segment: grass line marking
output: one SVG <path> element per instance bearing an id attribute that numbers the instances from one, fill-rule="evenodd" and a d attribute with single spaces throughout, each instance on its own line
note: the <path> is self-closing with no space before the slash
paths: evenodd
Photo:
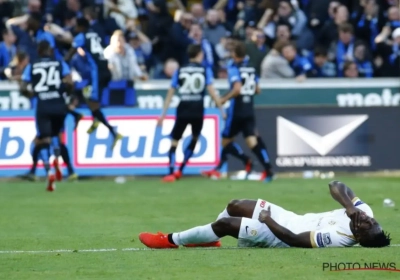
<path id="1" fill-rule="evenodd" d="M 125 251 L 123 252 L 130 251 L 153 251 L 151 250 L 161 251 L 156 249 L 142 248 L 124 248 L 120 249 L 112 248 L 101 248 L 99 249 L 80 249 L 82 250 L 74 249 L 68 249 L 46 250 L 0 250 L 0 254 L 38 254 L 61 253 L 95 253 L 110 252 Z M 249 249 L 258 249 L 256 248 L 232 247 L 222 247 L 218 248 L 214 247 L 200 247 L 192 249 L 199 250 L 226 250 Z M 389 247 L 400 247 L 400 244 L 394 244 Z M 190 249 L 183 249 L 186 250 L 192 250 Z"/>

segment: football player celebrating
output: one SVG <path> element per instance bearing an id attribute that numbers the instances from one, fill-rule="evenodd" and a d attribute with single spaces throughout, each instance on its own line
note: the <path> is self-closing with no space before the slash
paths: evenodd
<path id="1" fill-rule="evenodd" d="M 172 79 L 171 86 L 167 94 L 162 114 L 158 121 L 158 126 L 161 126 L 165 117 L 175 91 L 179 93 L 181 100 L 176 111 L 176 120 L 171 135 L 172 140 L 169 155 L 169 174 L 163 178 L 163 182 L 173 182 L 177 179 L 181 179 L 184 168 L 193 154 L 203 126 L 204 112 L 204 97 L 207 90 L 210 95 L 220 109 L 224 117 L 224 111 L 213 86 L 213 75 L 211 69 L 202 66 L 203 57 L 204 55 L 200 45 L 190 45 L 188 48 L 189 63 L 176 71 Z M 174 172 L 176 160 L 175 155 L 177 146 L 188 124 L 191 125 L 192 135 L 191 141 L 184 151 L 184 159 L 178 171 Z"/>
<path id="2" fill-rule="evenodd" d="M 234 137 L 241 132 L 248 146 L 256 156 L 264 169 L 260 180 L 268 182 L 272 180 L 273 176 L 269 156 L 266 148 L 260 137 L 257 136 L 255 125 L 254 106 L 254 95 L 259 94 L 260 90 L 258 83 L 258 79 L 255 68 L 249 64 L 246 54 L 246 49 L 244 43 L 238 42 L 235 46 L 232 53 L 233 62 L 228 69 L 228 77 L 231 91 L 222 98 L 222 104 L 230 100 L 230 106 L 228 110 L 228 115 L 222 135 L 222 142 L 223 148 L 221 156 L 221 161 L 217 168 L 213 170 L 201 173 L 206 176 L 214 176 L 219 177 L 219 170 L 227 159 L 227 154 L 231 154 L 241 159 L 245 163 L 247 174 L 251 171 L 252 165 L 249 157 L 245 155 L 238 145 L 234 141 Z"/>

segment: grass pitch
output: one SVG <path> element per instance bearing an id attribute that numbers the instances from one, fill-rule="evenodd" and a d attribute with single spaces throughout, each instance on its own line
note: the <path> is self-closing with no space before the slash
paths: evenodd
<path id="1" fill-rule="evenodd" d="M 299 213 L 327 211 L 340 207 L 330 198 L 327 185 L 328 180 L 281 179 L 269 184 L 240 181 L 213 181 L 197 178 L 189 178 L 173 184 L 163 184 L 158 180 L 136 180 L 117 185 L 112 181 L 96 181 L 58 184 L 56 193 L 46 193 L 44 183 L 1 182 L 0 191 L 0 279 L 58 279 L 179 279 L 205 279 L 209 280 L 262 279 L 399 279 L 400 272 L 372 271 L 347 271 L 335 272 L 323 271 L 323 263 L 356 262 L 360 263 L 383 262 L 394 262 L 400 270 L 400 247 L 377 249 L 350 248 L 330 249 L 220 249 L 137 250 L 144 248 L 136 236 L 143 231 L 158 231 L 169 232 L 182 230 L 214 221 L 230 200 L 234 198 L 262 198 Z M 383 208 L 382 203 L 384 198 L 390 198 L 400 204 L 400 179 L 390 178 L 338 178 L 350 186 L 358 196 L 373 208 L 376 218 L 393 236 L 392 244 L 400 244 L 400 216 L 397 205 L 393 208 Z M 236 247 L 236 241 L 232 238 L 226 238 L 222 240 L 223 247 Z"/>

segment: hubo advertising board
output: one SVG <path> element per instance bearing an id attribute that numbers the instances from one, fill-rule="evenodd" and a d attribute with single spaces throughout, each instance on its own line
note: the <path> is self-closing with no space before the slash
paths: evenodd
<path id="1" fill-rule="evenodd" d="M 258 131 L 267 144 L 270 155 L 276 171 L 317 170 L 333 170 L 350 171 L 396 169 L 400 169 L 400 150 L 398 146 L 400 142 L 400 132 L 397 128 L 400 117 L 400 108 L 378 107 L 376 108 L 277 108 L 257 109 L 256 114 Z M 238 162 L 232 159 L 229 163 L 229 170 L 233 171 L 244 168 Z M 244 141 L 239 139 L 240 145 L 245 146 Z M 246 152 L 251 153 L 246 148 Z"/>
<path id="2" fill-rule="evenodd" d="M 83 110 L 85 117 L 80 123 L 77 129 L 73 131 L 73 118 L 67 117 L 64 136 L 64 140 L 69 149 L 76 172 L 80 175 L 92 176 L 125 175 L 162 175 L 168 172 L 168 153 L 170 146 L 170 140 L 169 135 L 174 124 L 174 111 L 170 110 L 162 128 L 156 125 L 160 110 L 119 109 L 105 109 L 104 112 L 110 122 L 124 138 L 111 150 L 112 138 L 107 128 L 102 125 L 93 133 L 89 135 L 87 131 L 92 121 L 88 111 Z M 9 177 L 21 174 L 27 171 L 31 163 L 31 144 L 36 134 L 34 118 L 34 112 L 29 110 L 19 111 L 2 111 L 0 117 L 0 176 Z M 220 151 L 220 120 L 219 111 L 215 109 L 206 109 L 203 130 L 194 154 L 185 170 L 185 174 L 199 174 L 201 170 L 213 168 L 218 162 Z M 177 150 L 176 159 L 178 165 L 183 159 L 183 151 L 190 140 L 191 131 L 189 126 L 185 132 Z"/>

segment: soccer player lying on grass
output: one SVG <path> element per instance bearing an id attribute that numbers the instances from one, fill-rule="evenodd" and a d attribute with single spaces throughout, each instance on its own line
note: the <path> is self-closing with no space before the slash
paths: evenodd
<path id="1" fill-rule="evenodd" d="M 299 215 L 264 200 L 234 200 L 230 202 L 225 210 L 218 216 L 217 221 L 203 226 L 199 226 L 182 232 L 167 234 L 140 233 L 139 238 L 143 244 L 150 248 L 158 249 L 169 248 L 177 248 L 181 245 L 188 247 L 221 247 L 219 239 L 225 236 L 231 236 L 238 239 L 238 247 L 290 247 L 312 248 L 331 247 L 350 247 L 358 243 L 364 247 L 384 247 L 390 245 L 390 235 L 386 234 L 378 223 L 373 217 L 373 213 L 370 207 L 354 195 L 353 191 L 341 182 L 333 181 L 329 185 L 330 192 L 333 198 L 345 208 L 321 213 L 310 213 L 303 215 Z"/>

